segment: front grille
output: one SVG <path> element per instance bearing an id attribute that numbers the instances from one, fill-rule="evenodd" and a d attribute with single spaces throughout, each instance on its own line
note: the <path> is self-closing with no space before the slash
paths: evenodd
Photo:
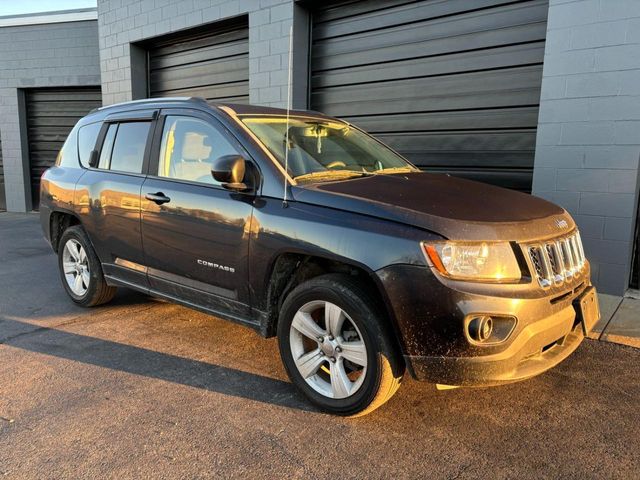
<path id="1" fill-rule="evenodd" d="M 579 276 L 585 265 L 585 257 L 579 232 L 577 231 L 567 236 L 557 238 L 539 243 L 531 244 L 526 247 L 533 267 L 534 275 L 542 287 L 548 287 L 552 285 L 559 285 Z"/>

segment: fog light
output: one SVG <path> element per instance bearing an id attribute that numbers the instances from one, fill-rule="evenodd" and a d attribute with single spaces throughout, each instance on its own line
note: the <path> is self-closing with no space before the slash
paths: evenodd
<path id="1" fill-rule="evenodd" d="M 487 316 L 483 316 L 479 317 L 476 317 L 471 320 L 468 325 L 468 329 L 469 335 L 471 339 L 477 342 L 485 342 L 490 338 L 493 331 L 493 322 L 491 317 Z"/>
<path id="2" fill-rule="evenodd" d="M 476 344 L 485 344 L 487 345 L 499 343 L 506 340 L 515 328 L 516 322 L 515 317 L 507 316 L 480 314 L 473 314 L 468 316 L 465 322 L 467 336 L 470 342 Z"/>

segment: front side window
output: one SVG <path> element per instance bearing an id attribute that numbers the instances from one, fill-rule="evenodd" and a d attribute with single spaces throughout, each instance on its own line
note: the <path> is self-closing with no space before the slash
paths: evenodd
<path id="1" fill-rule="evenodd" d="M 98 168 L 131 173 L 141 173 L 144 159 L 144 154 L 150 126 L 150 122 L 128 122 L 124 123 L 110 123 L 102 145 L 99 158 Z"/>
<path id="2" fill-rule="evenodd" d="M 368 135 L 345 123 L 316 118 L 292 117 L 288 120 L 282 116 L 262 116 L 258 117 L 242 117 L 241 121 L 248 127 L 280 163 L 284 168 L 286 152 L 288 173 L 299 182 L 321 181 L 373 174 L 383 174 L 419 171 L 403 158 Z"/>
<path id="3" fill-rule="evenodd" d="M 218 185 L 212 176 L 211 169 L 214 160 L 225 155 L 238 154 L 238 150 L 226 139 L 223 133 L 210 124 L 197 118 L 182 116 L 167 116 L 165 120 L 159 157 L 158 170 L 158 176 L 202 183 Z"/>

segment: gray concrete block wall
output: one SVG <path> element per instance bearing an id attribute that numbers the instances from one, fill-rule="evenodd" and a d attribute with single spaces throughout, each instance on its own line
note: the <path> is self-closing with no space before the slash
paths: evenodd
<path id="1" fill-rule="evenodd" d="M 19 101 L 18 89 L 40 87 L 54 87 L 88 85 L 100 85 L 100 78 L 97 21 L 88 21 L 4 27 L 0 27 L 0 129 L 4 167 L 7 208 L 10 211 L 23 212 L 31 209 L 29 163 L 22 146 L 26 132 L 20 132 Z"/>
<path id="2" fill-rule="evenodd" d="M 294 14 L 294 2 L 290 0 L 99 0 L 98 5 L 98 18 L 100 34 L 100 63 L 103 85 L 103 101 L 104 105 L 132 100 L 139 89 L 132 84 L 138 79 L 132 78 L 132 58 L 130 50 L 130 43 L 139 41 L 207 23 L 223 20 L 245 14 L 249 15 L 249 75 L 250 103 L 271 106 L 285 106 L 287 97 L 288 37 Z M 133 55 L 133 61 L 138 61 L 139 56 Z"/>
<path id="3" fill-rule="evenodd" d="M 533 193 L 562 205 L 574 216 L 580 228 L 587 256 L 592 260 L 594 282 L 602 292 L 621 295 L 628 286 L 638 196 L 640 145 L 640 33 L 640 0 L 550 0 L 534 172 Z"/>

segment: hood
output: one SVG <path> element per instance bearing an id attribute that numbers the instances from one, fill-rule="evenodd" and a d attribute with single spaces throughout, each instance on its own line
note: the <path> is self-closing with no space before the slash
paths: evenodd
<path id="1" fill-rule="evenodd" d="M 504 240 L 525 242 L 567 233 L 575 227 L 573 220 L 565 210 L 558 206 L 537 197 L 511 190 L 442 174 L 417 172 L 400 174 L 370 176 L 341 181 L 301 185 L 292 187 L 292 193 L 296 201 L 345 210 L 414 226 L 434 232 L 452 240 Z"/>

